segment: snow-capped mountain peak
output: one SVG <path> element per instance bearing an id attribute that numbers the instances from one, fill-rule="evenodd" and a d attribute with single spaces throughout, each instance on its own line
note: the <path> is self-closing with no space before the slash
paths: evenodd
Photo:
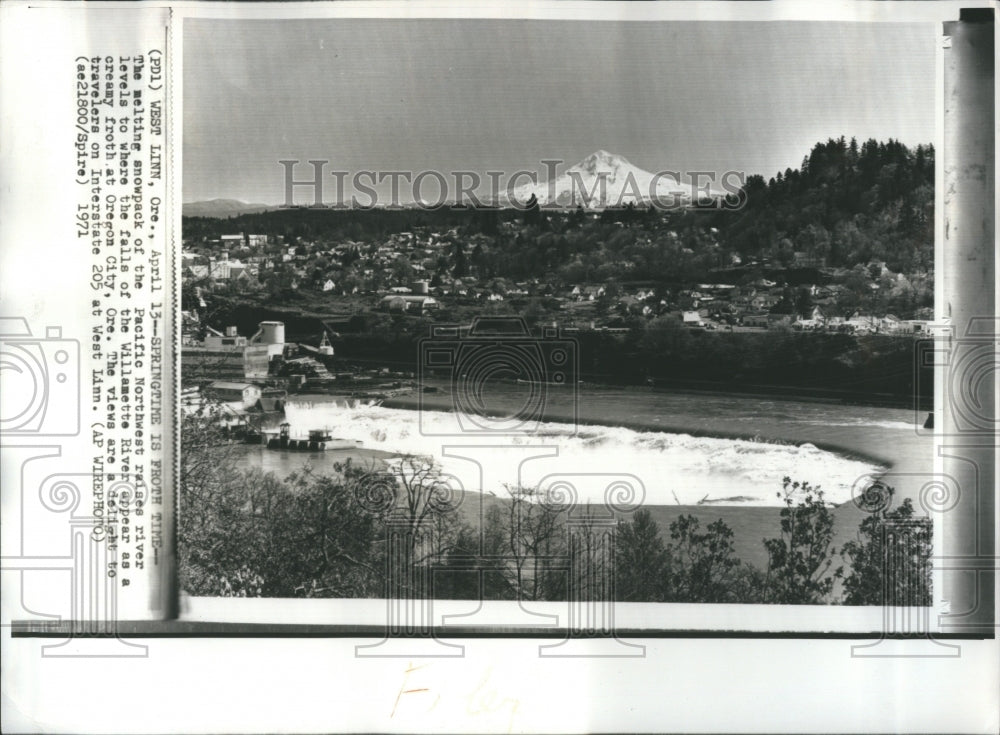
<path id="1" fill-rule="evenodd" d="M 603 208 L 645 203 L 655 198 L 665 201 L 682 201 L 689 198 L 691 190 L 681 184 L 673 174 L 663 173 L 655 175 L 636 166 L 620 155 L 601 149 L 589 155 L 577 164 L 568 168 L 552 182 L 546 181 L 521 185 L 514 190 L 514 197 L 521 203 L 527 202 L 533 194 L 540 205 L 577 206 L 592 208 Z"/>
<path id="2" fill-rule="evenodd" d="M 602 149 L 591 154 L 582 161 L 572 167 L 567 171 L 576 171 L 593 175 L 604 173 L 610 176 L 612 181 L 622 174 L 627 174 L 628 169 L 640 170 L 635 167 L 622 156 L 608 152 Z"/>
<path id="3" fill-rule="evenodd" d="M 601 149 L 591 154 L 575 166 L 586 170 L 595 170 L 599 168 L 613 168 L 631 165 L 624 157 Z"/>

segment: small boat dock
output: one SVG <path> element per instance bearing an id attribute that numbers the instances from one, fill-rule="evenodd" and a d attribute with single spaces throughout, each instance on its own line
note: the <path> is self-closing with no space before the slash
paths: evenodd
<path id="1" fill-rule="evenodd" d="M 277 430 L 264 430 L 261 434 L 263 444 L 269 449 L 276 450 L 315 451 L 322 451 L 340 449 L 354 449 L 361 445 L 360 441 L 333 437 L 327 429 L 318 429 L 310 430 L 307 437 L 291 437 L 290 424 L 286 422 L 280 425 Z"/>

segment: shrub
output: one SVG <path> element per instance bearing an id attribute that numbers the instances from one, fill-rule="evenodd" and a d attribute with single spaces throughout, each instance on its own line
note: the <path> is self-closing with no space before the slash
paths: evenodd
<path id="1" fill-rule="evenodd" d="M 806 482 L 794 482 L 788 477 L 784 477 L 782 490 L 777 495 L 785 502 L 781 512 L 781 537 L 764 540 L 769 559 L 765 580 L 765 602 L 784 604 L 818 604 L 828 601 L 835 579 L 843 574 L 842 566 L 830 571 L 836 551 L 831 545 L 834 521 L 831 510 L 824 500 L 822 491 Z"/>
<path id="2" fill-rule="evenodd" d="M 738 601 L 734 594 L 738 581 L 743 573 L 744 566 L 734 554 L 732 530 L 720 519 L 708 525 L 705 532 L 701 532 L 699 520 L 692 515 L 682 515 L 670 525 L 671 542 L 667 547 L 667 572 L 664 600 L 683 602 L 733 602 Z"/>
<path id="3" fill-rule="evenodd" d="M 844 580 L 845 593 L 844 602 L 849 605 L 931 605 L 931 585 L 932 523 L 928 517 L 915 518 L 911 500 L 907 499 L 897 508 L 890 511 L 886 508 L 882 508 L 861 522 L 856 540 L 845 543 L 841 554 L 850 565 L 850 572 Z M 893 488 L 887 488 L 889 498 L 894 494 Z"/>

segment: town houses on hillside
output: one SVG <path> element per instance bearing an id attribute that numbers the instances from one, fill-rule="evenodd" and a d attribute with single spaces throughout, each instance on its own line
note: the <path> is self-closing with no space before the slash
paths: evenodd
<path id="1" fill-rule="evenodd" d="M 737 265 L 726 258 L 726 281 L 664 284 L 624 280 L 564 282 L 543 277 L 515 281 L 478 270 L 474 256 L 488 239 L 479 234 L 464 237 L 454 228 L 442 232 L 417 227 L 376 240 L 348 239 L 333 242 L 238 232 L 199 242 L 185 241 L 182 256 L 183 283 L 192 287 L 200 308 L 205 308 L 205 297 L 218 291 L 269 294 L 275 298 L 314 298 L 334 306 L 338 299 L 348 299 L 350 308 L 426 317 L 447 312 L 451 307 L 505 310 L 515 314 L 520 309 L 540 310 L 571 326 L 613 327 L 623 319 L 672 317 L 691 329 L 749 330 L 785 329 L 907 336 L 926 332 L 931 318 L 928 308 L 897 316 L 879 304 L 896 303 L 926 275 L 893 273 L 884 262 L 875 261 L 848 269 L 828 268 L 803 256 L 793 263 L 797 276 L 764 258 Z M 467 274 L 448 273 L 459 250 L 469 262 Z M 631 269 L 611 263 L 618 274 L 629 274 Z M 804 279 L 802 273 L 815 273 L 815 280 Z"/>

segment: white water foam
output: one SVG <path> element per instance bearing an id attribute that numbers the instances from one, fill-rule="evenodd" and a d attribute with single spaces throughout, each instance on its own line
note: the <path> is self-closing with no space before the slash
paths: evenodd
<path id="1" fill-rule="evenodd" d="M 862 427 L 873 427 L 896 431 L 914 432 L 916 428 L 917 424 L 912 422 L 896 421 L 886 421 L 862 419 L 858 419 L 854 421 L 835 421 L 825 422 L 824 425 L 829 426 Z"/>
<path id="2" fill-rule="evenodd" d="M 564 476 L 575 487 L 579 502 L 600 503 L 612 475 L 630 475 L 638 477 L 645 489 L 645 505 L 693 504 L 778 506 L 781 502 L 777 495 L 785 476 L 822 486 L 827 501 L 838 505 L 851 499 L 851 488 L 858 479 L 884 468 L 819 449 L 808 442 L 798 445 L 705 437 L 604 426 L 581 426 L 575 431 L 569 424 L 543 423 L 536 434 L 514 437 L 485 435 L 453 437 L 428 434 L 454 425 L 454 417 L 444 413 L 385 408 L 372 403 L 354 402 L 289 402 L 285 412 L 293 433 L 326 427 L 336 437 L 360 441 L 368 449 L 434 457 L 446 472 L 458 478 L 466 489 L 506 495 L 505 486 L 535 487 L 545 478 Z M 502 460 L 493 462 L 481 484 L 470 462 L 442 456 L 442 446 L 503 445 L 491 453 Z M 527 448 L 558 447 L 558 456 L 536 459 L 520 464 Z"/>

